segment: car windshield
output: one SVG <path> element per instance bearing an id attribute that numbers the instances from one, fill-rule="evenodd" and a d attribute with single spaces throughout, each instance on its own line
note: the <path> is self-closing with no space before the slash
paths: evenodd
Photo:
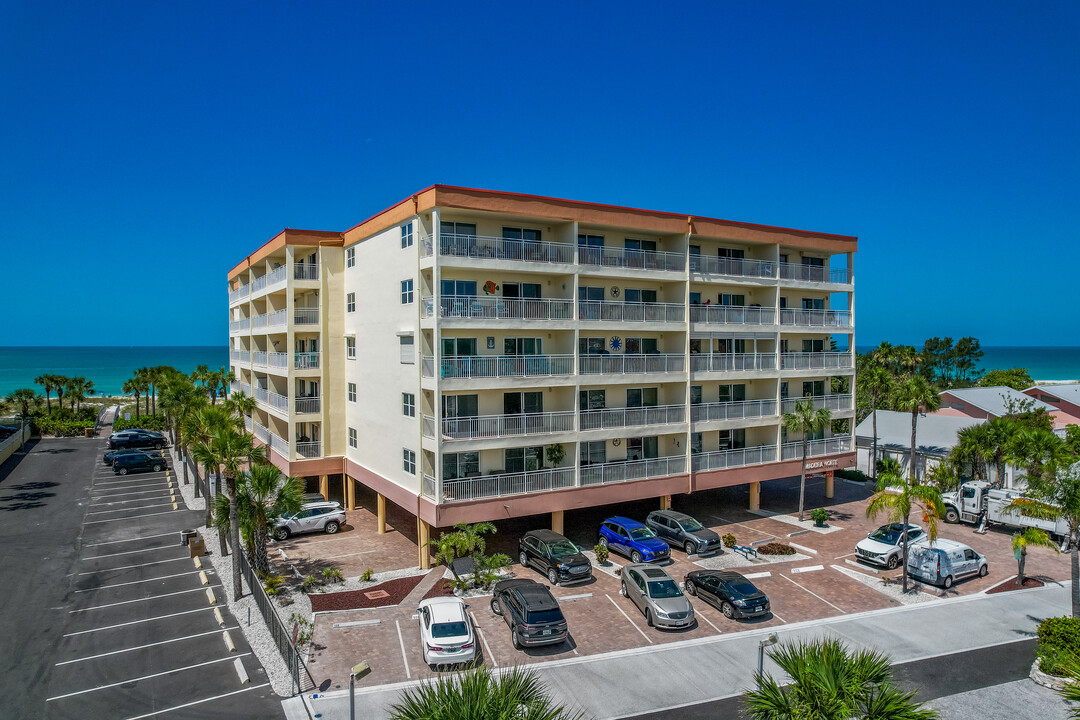
<path id="1" fill-rule="evenodd" d="M 681 526 L 684 531 L 691 532 L 698 531 L 704 529 L 701 523 L 695 519 L 691 518 L 688 518 L 680 521 Z"/>
<path id="2" fill-rule="evenodd" d="M 578 553 L 578 549 L 574 544 L 567 540 L 563 540 L 549 545 L 552 557 L 559 558 L 575 555 Z"/>
<path id="3" fill-rule="evenodd" d="M 744 581 L 745 582 L 738 582 L 729 584 L 731 591 L 736 594 L 745 596 L 757 594 L 758 592 L 757 588 L 752 584 Z"/>
<path id="4" fill-rule="evenodd" d="M 650 529 L 646 527 L 642 527 L 629 530 L 630 536 L 633 540 L 646 540 L 656 537 L 655 533 Z"/>
<path id="5" fill-rule="evenodd" d="M 883 527 L 875 531 L 869 535 L 869 539 L 888 544 L 897 544 L 901 536 L 901 530 L 888 527 Z"/>
<path id="6" fill-rule="evenodd" d="M 683 595 L 674 581 L 669 579 L 669 580 L 656 581 L 648 583 L 649 596 L 657 599 L 677 597 Z"/>
<path id="7" fill-rule="evenodd" d="M 532 611 L 528 613 L 528 623 L 555 623 L 565 621 L 560 609 L 550 609 L 552 610 Z"/>
<path id="8" fill-rule="evenodd" d="M 468 634 L 466 623 L 461 621 L 453 622 L 437 623 L 433 625 L 431 629 L 433 638 L 443 638 L 464 636 Z"/>

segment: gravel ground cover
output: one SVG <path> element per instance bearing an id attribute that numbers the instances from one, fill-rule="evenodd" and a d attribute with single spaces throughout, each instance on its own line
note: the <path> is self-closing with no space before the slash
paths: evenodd
<path id="1" fill-rule="evenodd" d="M 821 534 L 827 534 L 844 529 L 842 527 L 828 523 L 823 527 L 817 527 L 815 523 L 812 519 L 806 519 L 800 522 L 796 516 L 784 514 L 780 514 L 763 510 L 749 510 L 750 513 L 782 522 L 799 527 L 799 528 Z"/>
<path id="2" fill-rule="evenodd" d="M 906 593 L 902 592 L 902 585 L 898 582 L 888 581 L 884 579 L 838 565 L 832 565 L 832 568 L 876 590 L 905 605 L 927 602 L 938 600 L 938 596 L 921 591 L 921 584 L 909 582 L 909 587 L 915 587 Z"/>
<path id="3" fill-rule="evenodd" d="M 789 555 L 772 555 L 760 554 L 757 559 L 746 557 L 729 549 L 722 554 L 696 560 L 694 564 L 700 567 L 713 570 L 728 569 L 736 569 L 761 566 L 778 563 L 789 562 L 794 562 L 811 559 L 811 556 L 797 552 Z"/>

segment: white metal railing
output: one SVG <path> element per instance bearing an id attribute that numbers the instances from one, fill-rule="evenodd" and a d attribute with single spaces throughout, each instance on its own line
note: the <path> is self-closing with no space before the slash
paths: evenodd
<path id="1" fill-rule="evenodd" d="M 772 444 L 752 447 L 692 454 L 692 467 L 694 472 L 713 470 L 775 462 L 777 455 L 777 448 Z"/>
<path id="2" fill-rule="evenodd" d="M 268 329 L 275 328 L 283 328 L 287 327 L 288 321 L 288 315 L 286 310 L 282 309 L 270 313 L 266 315 L 266 325 Z"/>
<path id="3" fill-rule="evenodd" d="M 436 438 L 435 430 L 436 424 L 434 416 L 424 415 L 422 417 L 422 431 L 424 437 L 434 439 Z"/>
<path id="4" fill-rule="evenodd" d="M 286 368 L 287 364 L 288 354 L 280 352 L 269 352 L 267 355 L 267 365 L 271 367 L 280 368 Z"/>
<path id="5" fill-rule="evenodd" d="M 319 324 L 319 307 L 306 307 L 304 308 L 294 308 L 294 323 L 298 325 Z"/>
<path id="6" fill-rule="evenodd" d="M 299 397 L 295 398 L 295 411 L 298 413 L 316 413 L 320 412 L 321 404 L 321 397 Z"/>
<path id="7" fill-rule="evenodd" d="M 708 255 L 690 255 L 690 271 L 704 274 L 723 275 L 741 277 L 766 278 L 776 278 L 776 265 L 773 261 L 739 258 L 733 258 Z"/>
<path id="8" fill-rule="evenodd" d="M 817 283 L 850 284 L 852 277 L 849 268 L 839 268 L 820 266 L 814 266 L 796 263 L 780 263 L 779 273 L 780 279 Z"/>
<path id="9" fill-rule="evenodd" d="M 239 350 L 239 358 L 240 362 L 245 363 L 250 362 L 250 351 L 246 350 Z"/>
<path id="10" fill-rule="evenodd" d="M 266 275 L 266 290 L 268 291 L 280 285 L 284 284 L 287 278 L 285 265 L 281 265 Z"/>
<path id="11" fill-rule="evenodd" d="M 229 393 L 233 393 L 238 392 L 240 388 L 240 383 L 238 382 L 231 382 L 229 387 L 230 387 Z"/>
<path id="12" fill-rule="evenodd" d="M 319 362 L 320 356 L 320 352 L 296 352 L 294 355 L 294 369 L 318 369 L 320 366 Z"/>
<path id="13" fill-rule="evenodd" d="M 440 316 L 444 318 L 520 319 L 531 320 L 572 319 L 574 302 L 566 299 L 448 296 L 442 296 L 439 301 Z M 434 310 L 434 302 L 432 297 L 424 297 L 422 305 L 422 317 L 430 317 Z"/>
<path id="14" fill-rule="evenodd" d="M 434 377 L 437 364 L 440 378 L 483 378 L 564 376 L 574 374 L 574 355 L 535 355 L 507 356 L 471 356 L 443 357 L 436 363 L 435 357 L 425 356 L 422 360 L 423 377 Z"/>
<path id="15" fill-rule="evenodd" d="M 242 318 L 240 319 L 230 321 L 230 333 L 236 333 L 246 331 L 251 327 L 251 318 Z"/>
<path id="16" fill-rule="evenodd" d="M 251 384 L 244 382 L 240 382 L 240 391 L 247 395 L 251 396 Z"/>
<path id="17" fill-rule="evenodd" d="M 239 286 L 229 292 L 229 301 L 231 305 L 249 296 L 251 289 L 250 285 L 245 284 Z"/>
<path id="18" fill-rule="evenodd" d="M 256 421 L 253 421 L 253 433 L 255 437 L 265 443 L 269 443 L 269 429 Z"/>
<path id="19" fill-rule="evenodd" d="M 850 436 L 837 437 L 812 440 L 807 443 L 807 457 L 813 457 L 851 451 L 852 441 Z M 802 443 L 797 441 L 783 444 L 781 450 L 781 460 L 802 459 Z"/>
<path id="20" fill-rule="evenodd" d="M 681 354 L 619 354 L 615 355 L 584 355 L 579 358 L 579 373 L 584 375 L 605 374 L 621 374 L 662 373 L 683 372 L 685 368 L 685 356 Z"/>
<path id="21" fill-rule="evenodd" d="M 304 458 L 314 458 L 321 457 L 321 442 L 317 441 L 296 441 L 295 446 L 297 455 Z"/>
<path id="22" fill-rule="evenodd" d="M 669 457 L 609 462 L 582 466 L 580 470 L 580 482 L 582 486 L 620 482 L 675 475 L 686 472 L 686 455 Z"/>
<path id="23" fill-rule="evenodd" d="M 272 391 L 268 391 L 268 404 L 273 408 L 288 413 L 288 397 Z"/>
<path id="24" fill-rule="evenodd" d="M 612 408 L 581 410 L 580 415 L 580 423 L 579 427 L 581 431 L 612 428 L 618 428 L 651 425 L 681 423 L 685 421 L 686 414 L 684 405 L 666 405 L 660 406 L 629 408 Z"/>
<path id="25" fill-rule="evenodd" d="M 776 323 L 776 313 L 775 308 L 754 306 L 706 305 L 690 305 L 690 321 L 711 324 L 749 324 L 770 325 Z"/>
<path id="26" fill-rule="evenodd" d="M 269 436 L 270 438 L 269 443 L 271 448 L 286 458 L 290 457 L 288 441 L 270 431 Z"/>
<path id="27" fill-rule="evenodd" d="M 738 419 L 773 416 L 777 414 L 777 403 L 775 399 L 757 399 L 751 400 L 705 403 L 691 405 L 691 420 L 697 422 Z"/>
<path id="28" fill-rule="evenodd" d="M 257 366 L 261 366 L 265 367 L 267 363 L 267 351 L 253 351 L 252 354 L 252 364 Z"/>
<path id="29" fill-rule="evenodd" d="M 265 403 L 269 403 L 268 396 L 268 389 L 263 387 L 256 386 L 254 389 L 254 396 L 256 400 Z"/>
<path id="30" fill-rule="evenodd" d="M 581 265 L 626 268 L 682 272 L 686 266 L 686 254 L 680 253 L 629 249 L 623 248 L 582 246 L 578 245 L 578 260 Z"/>
<path id="31" fill-rule="evenodd" d="M 294 280 L 304 280 L 315 281 L 319 279 L 319 268 L 318 264 L 312 263 L 294 263 Z"/>
<path id="32" fill-rule="evenodd" d="M 544 241 L 535 241 L 488 236 L 440 234 L 440 256 L 463 257 L 545 263 L 573 263 L 574 245 Z M 431 256 L 433 240 L 430 235 L 424 238 L 422 253 L 424 257 Z"/>
<path id="33" fill-rule="evenodd" d="M 782 325 L 790 325 L 810 327 L 842 327 L 846 328 L 851 326 L 850 314 L 846 311 L 818 309 L 794 309 L 787 308 L 781 309 L 780 321 Z"/>
<path id="34" fill-rule="evenodd" d="M 574 468 L 570 467 L 511 473 L 505 473 L 459 479 L 442 480 L 442 502 L 451 502 L 472 500 L 554 490 L 574 486 Z"/>
<path id="35" fill-rule="evenodd" d="M 842 352 L 802 352 L 798 353 L 781 353 L 781 368 L 793 370 L 842 369 L 849 369 L 853 367 L 853 360 L 850 353 Z"/>
<path id="36" fill-rule="evenodd" d="M 251 293 L 253 294 L 262 290 L 266 287 L 267 283 L 267 275 L 263 275 L 253 279 L 251 283 Z"/>
<path id="37" fill-rule="evenodd" d="M 230 361 L 240 361 L 240 350 L 236 349 L 230 349 Z"/>
<path id="38" fill-rule="evenodd" d="M 690 367 L 692 372 L 715 372 L 738 371 L 773 370 L 776 366 L 776 358 L 774 354 L 756 353 L 715 353 L 711 354 L 690 354 Z"/>
<path id="39" fill-rule="evenodd" d="M 813 409 L 825 408 L 831 411 L 845 411 L 853 409 L 853 396 L 850 394 L 827 394 L 829 395 L 815 396 L 811 397 Z M 808 398 L 787 398 L 782 401 L 782 412 L 787 413 L 793 411 L 797 403 L 807 399 Z"/>
<path id="40" fill-rule="evenodd" d="M 253 426 L 253 421 L 251 415 L 244 415 L 245 428 L 249 433 L 252 432 Z"/>
<path id="41" fill-rule="evenodd" d="M 265 314 L 260 314 L 262 315 L 257 315 L 251 318 L 251 328 L 254 330 L 261 330 L 266 328 L 267 322 L 267 318 Z"/>
<path id="42" fill-rule="evenodd" d="M 442 440 L 480 439 L 506 437 L 561 432 L 572 432 L 574 428 L 574 411 L 550 412 L 451 418 L 442 418 Z"/>
<path id="43" fill-rule="evenodd" d="M 580 301 L 578 311 L 579 319 L 589 321 L 661 322 L 683 322 L 685 318 L 685 308 L 684 304 L 665 303 L 621 302 L 598 301 Z"/>

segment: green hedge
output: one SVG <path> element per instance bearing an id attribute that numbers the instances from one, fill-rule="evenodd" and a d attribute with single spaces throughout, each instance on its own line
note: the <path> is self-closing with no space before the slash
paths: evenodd
<path id="1" fill-rule="evenodd" d="M 34 424 L 40 434 L 61 437 L 83 436 L 85 428 L 92 428 L 96 425 L 94 420 L 80 420 L 59 416 L 42 416 L 34 418 Z"/>
<path id="2" fill-rule="evenodd" d="M 130 420 L 126 420 L 122 417 L 118 418 L 114 423 L 113 428 L 114 432 L 131 428 L 140 428 L 149 430 L 162 431 L 166 430 L 166 419 L 164 415 L 159 414 L 157 415 L 142 415 L 137 418 L 132 415 Z"/>
<path id="3" fill-rule="evenodd" d="M 861 482 L 865 482 L 871 480 L 871 478 L 859 470 L 847 469 L 837 469 L 834 473 L 836 477 Z"/>
<path id="4" fill-rule="evenodd" d="M 1062 665 L 1080 661 L 1080 619 L 1066 616 L 1044 619 L 1037 628 L 1038 646 L 1038 655 L 1041 659 L 1041 669 L 1045 672 L 1056 675 L 1064 675 Z"/>

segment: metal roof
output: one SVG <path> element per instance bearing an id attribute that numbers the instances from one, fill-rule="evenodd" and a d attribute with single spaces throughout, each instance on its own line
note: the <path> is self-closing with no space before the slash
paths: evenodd
<path id="1" fill-rule="evenodd" d="M 931 414 L 918 416 L 915 440 L 919 454 L 941 456 L 948 454 L 957 442 L 957 434 L 961 429 L 986 422 L 982 419 Z M 878 409 L 877 414 L 878 450 L 890 450 L 909 451 L 911 438 L 911 414 L 907 412 L 900 412 Z M 872 445 L 873 435 L 873 413 L 860 423 L 856 429 L 856 438 L 859 446 L 868 447 Z"/>

